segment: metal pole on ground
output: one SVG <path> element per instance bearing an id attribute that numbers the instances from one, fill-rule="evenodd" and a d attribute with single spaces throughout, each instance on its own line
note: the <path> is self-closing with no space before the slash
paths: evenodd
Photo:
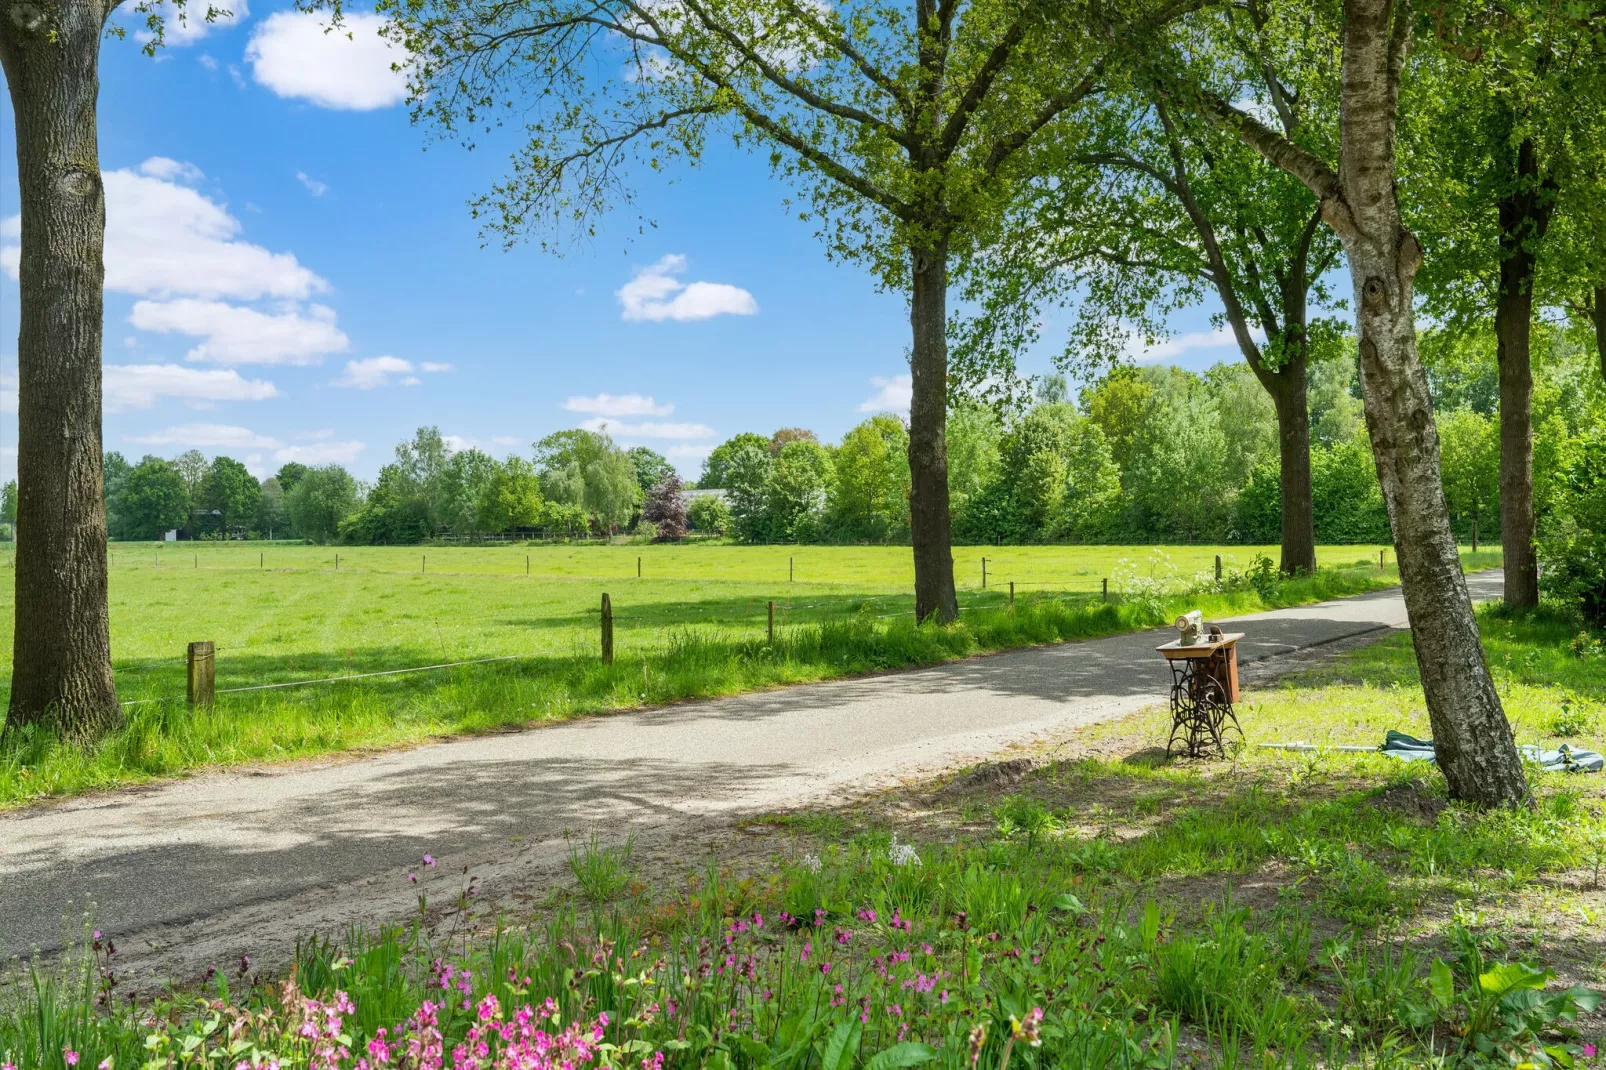
<path id="1" fill-rule="evenodd" d="M 601 639 L 602 661 L 604 665 L 610 665 L 614 662 L 613 617 L 610 596 L 603 592 L 601 600 Z"/>
<path id="2" fill-rule="evenodd" d="M 213 642 L 189 642 L 187 649 L 187 699 L 191 707 L 212 707 L 215 695 L 215 647 Z"/>

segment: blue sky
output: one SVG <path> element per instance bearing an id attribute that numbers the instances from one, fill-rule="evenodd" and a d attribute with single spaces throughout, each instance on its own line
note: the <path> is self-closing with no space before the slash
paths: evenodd
<path id="1" fill-rule="evenodd" d="M 639 185 L 639 209 L 608 217 L 594 240 L 559 259 L 532 246 L 483 248 L 465 202 L 503 174 L 508 144 L 466 151 L 412 127 L 370 16 L 352 20 L 353 39 L 321 33 L 318 17 L 236 4 L 232 24 L 178 28 L 156 61 L 142 55 L 134 36 L 103 46 L 99 146 L 108 199 L 105 446 L 128 455 L 228 452 L 265 476 L 287 460 L 338 461 L 370 479 L 398 442 L 423 423 L 501 456 L 563 427 L 605 420 L 621 443 L 652 445 L 694 478 L 709 447 L 739 431 L 803 425 L 832 440 L 870 412 L 906 406 L 908 320 L 901 297 L 879 293 L 861 268 L 827 262 L 809 224 L 790 218 L 764 160 L 715 144 L 701 167 Z M 0 479 L 14 474 L 16 427 L 15 153 L 9 107 L 0 126 Z M 1197 368 L 1236 355 L 1199 311 L 1176 322 L 1179 338 L 1151 355 Z M 1047 371 L 1047 359 L 1031 357 L 1024 371 Z"/>

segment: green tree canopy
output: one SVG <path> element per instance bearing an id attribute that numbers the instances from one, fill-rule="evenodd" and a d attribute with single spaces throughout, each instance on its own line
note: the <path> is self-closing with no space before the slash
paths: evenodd
<path id="1" fill-rule="evenodd" d="M 341 524 L 359 508 L 359 487 L 356 480 L 339 464 L 308 468 L 285 497 L 285 508 L 291 522 L 298 534 L 315 542 L 325 543 L 335 540 Z"/>
<path id="2" fill-rule="evenodd" d="M 220 528 L 226 538 L 232 528 L 239 525 L 249 526 L 256 512 L 261 492 L 259 483 L 240 461 L 221 455 L 213 459 L 204 488 L 204 499 L 207 507 L 218 512 Z"/>
<path id="3" fill-rule="evenodd" d="M 716 446 L 705 460 L 698 486 L 704 489 L 729 489 L 728 477 L 732 458 L 744 446 L 751 445 L 768 450 L 771 440 L 755 433 L 744 432 Z"/>
<path id="4" fill-rule="evenodd" d="M 174 464 L 160 458 L 148 456 L 130 469 L 123 481 L 119 495 L 117 512 L 121 526 L 120 537 L 132 539 L 156 539 L 167 531 L 185 524 L 190 515 L 190 496 L 185 480 Z"/>

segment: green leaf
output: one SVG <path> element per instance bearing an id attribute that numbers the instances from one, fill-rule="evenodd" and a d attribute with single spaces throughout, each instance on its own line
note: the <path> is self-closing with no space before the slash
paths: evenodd
<path id="1" fill-rule="evenodd" d="M 920 1065 L 937 1058 L 937 1051 L 924 1043 L 910 1042 L 902 1042 L 877 1054 L 865 1065 L 865 1070 L 892 1070 Z"/>
<path id="2" fill-rule="evenodd" d="M 1522 989 L 1542 989 L 1550 975 L 1521 963 L 1510 963 L 1497 965 L 1479 975 L 1479 985 L 1483 992 L 1491 996 L 1500 997 L 1511 991 Z"/>
<path id="3" fill-rule="evenodd" d="M 1079 916 L 1086 912 L 1086 908 L 1080 899 L 1072 893 L 1063 893 L 1054 899 L 1052 905 L 1056 910 L 1067 912 L 1073 915 Z"/>
<path id="4" fill-rule="evenodd" d="M 1452 970 L 1443 959 L 1435 959 L 1431 966 L 1428 981 L 1429 992 L 1436 1006 L 1441 1010 L 1448 1008 L 1454 1000 L 1454 984 Z"/>
<path id="5" fill-rule="evenodd" d="M 771 1054 L 769 1047 L 760 1041 L 745 1036 L 737 1038 L 737 1042 L 746 1056 L 755 1063 L 762 1063 L 768 1060 Z"/>
<path id="6" fill-rule="evenodd" d="M 845 1070 L 856 1052 L 862 1036 L 862 1023 L 856 1021 L 840 1023 L 827 1043 L 820 1070 Z M 845 1056 L 849 1062 L 843 1062 Z"/>
<path id="7" fill-rule="evenodd" d="M 1157 943 L 1160 926 L 1160 912 L 1156 900 L 1150 899 L 1145 903 L 1142 921 L 1140 927 L 1140 939 L 1143 947 L 1152 949 Z"/>
<path id="8" fill-rule="evenodd" d="M 1568 990 L 1567 994 L 1577 1009 L 1585 1013 L 1592 1013 L 1601 1005 L 1603 997 L 1606 993 L 1580 986 L 1576 986 Z"/>

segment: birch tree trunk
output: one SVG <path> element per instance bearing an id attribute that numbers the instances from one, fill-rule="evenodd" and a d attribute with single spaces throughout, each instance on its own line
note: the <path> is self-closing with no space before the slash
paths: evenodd
<path id="1" fill-rule="evenodd" d="M 915 574 L 916 618 L 922 621 L 934 616 L 940 623 L 956 620 L 958 613 L 952 563 L 950 501 L 946 447 L 947 377 L 946 315 L 948 250 L 945 239 L 911 251 L 912 282 L 911 293 L 912 348 L 910 365 L 912 384 L 909 443 L 911 482 L 910 518 Z"/>
<path id="2" fill-rule="evenodd" d="M 1402 223 L 1395 184 L 1395 138 L 1399 78 L 1409 50 L 1411 13 L 1405 0 L 1345 0 L 1340 159 L 1336 195 L 1324 199 L 1324 214 L 1343 244 L 1354 284 L 1362 391 L 1373 453 L 1391 521 L 1396 554 L 1439 765 L 1454 799 L 1483 806 L 1532 806 L 1532 801 L 1511 731 L 1489 673 L 1461 567 L 1442 488 L 1439 444 L 1427 378 L 1417 354 L 1412 281 L 1422 262 L 1422 247 Z"/>
<path id="3" fill-rule="evenodd" d="M 18 502 L 14 654 L 7 733 L 38 722 L 74 738 L 89 739 L 121 723 L 110 659 L 107 595 L 106 522 L 102 493 L 101 372 L 104 201 L 97 145 L 98 50 L 108 9 L 94 0 L 62 0 L 52 5 L 11 4 L 0 9 L 0 57 L 14 109 L 21 211 Z"/>

